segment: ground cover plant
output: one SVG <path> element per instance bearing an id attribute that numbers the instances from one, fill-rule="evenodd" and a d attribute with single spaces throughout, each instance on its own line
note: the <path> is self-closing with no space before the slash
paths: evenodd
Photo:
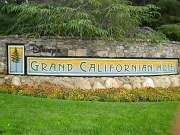
<path id="1" fill-rule="evenodd" d="M 117 103 L 103 102 L 74 101 L 64 100 L 52 99 L 32 97 L 15 95 L 11 94 L 4 94 L 0 93 L 0 134 L 11 134 L 15 135 L 24 134 L 54 134 L 52 135 L 61 134 L 63 135 L 68 134 L 90 134 L 105 134 L 109 135 L 113 134 L 132 135 L 165 135 L 170 133 L 172 125 L 175 112 L 179 102 L 148 102 L 144 103 L 140 102 L 132 103 L 123 103 L 115 102 Z"/>
<path id="2" fill-rule="evenodd" d="M 163 101 L 180 101 L 180 87 L 162 88 L 158 88 L 144 87 L 146 88 L 128 90 L 124 89 L 112 89 L 92 90 L 71 89 L 56 87 L 51 87 L 51 86 L 44 88 L 38 87 L 40 88 L 36 88 L 24 86 L 19 87 L 12 85 L 13 86 L 7 85 L 9 86 L 0 86 L 0 93 L 11 93 L 19 95 L 37 96 L 38 97 L 53 98 L 69 100 L 93 101 L 100 101 L 121 102 L 137 102 L 141 101 L 143 102 L 147 102 L 152 101 L 150 102 Z"/>

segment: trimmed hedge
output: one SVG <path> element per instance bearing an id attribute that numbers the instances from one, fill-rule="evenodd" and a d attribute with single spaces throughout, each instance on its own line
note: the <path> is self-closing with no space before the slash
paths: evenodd
<path id="1" fill-rule="evenodd" d="M 140 89 L 134 89 L 130 90 L 122 89 L 114 89 L 94 90 L 86 90 L 76 89 L 56 88 L 52 88 L 50 87 L 42 89 L 42 88 L 23 87 L 11 86 L 0 86 L 0 93 L 10 93 L 20 95 L 24 95 L 41 97 L 50 98 L 54 98 L 70 100 L 92 101 L 99 101 L 120 102 L 135 102 L 139 101 L 143 102 L 168 101 L 180 101 L 180 87 L 162 88 L 153 88 L 147 87 Z"/>

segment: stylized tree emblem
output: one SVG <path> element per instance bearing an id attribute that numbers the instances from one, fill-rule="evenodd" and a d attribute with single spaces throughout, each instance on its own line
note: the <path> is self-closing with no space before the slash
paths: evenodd
<path id="1" fill-rule="evenodd" d="M 16 73 L 17 71 L 17 64 L 19 63 L 21 58 L 20 57 L 19 53 L 16 47 L 15 48 L 13 54 L 11 58 L 12 58 L 12 63 L 13 61 L 16 65 L 15 68 L 16 66 Z"/>

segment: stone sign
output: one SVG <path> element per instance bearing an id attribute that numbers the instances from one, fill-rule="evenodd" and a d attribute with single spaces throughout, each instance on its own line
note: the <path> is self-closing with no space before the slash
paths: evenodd
<path id="1" fill-rule="evenodd" d="M 175 58 L 170 59 L 166 58 L 167 59 L 155 58 L 157 59 L 151 58 L 99 58 L 71 57 L 57 57 L 51 56 L 47 57 L 39 56 L 24 56 L 25 49 L 24 45 L 8 45 L 7 50 L 8 48 L 8 74 L 15 74 L 38 75 L 43 75 L 66 76 L 129 76 L 152 75 L 158 75 L 173 74 L 177 74 L 178 64 L 178 59 L 173 59 Z M 56 53 L 60 53 L 60 50 L 56 49 L 46 49 L 42 46 L 38 47 L 33 45 L 33 53 L 45 52 Z"/>

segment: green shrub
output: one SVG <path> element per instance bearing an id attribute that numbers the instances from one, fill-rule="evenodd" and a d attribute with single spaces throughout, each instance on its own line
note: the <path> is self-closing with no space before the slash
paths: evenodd
<path id="1" fill-rule="evenodd" d="M 124 89 L 112 89 L 92 90 L 83 90 L 77 89 L 57 88 L 50 88 L 52 87 L 42 88 L 23 87 L 11 86 L 0 86 L 0 93 L 11 93 L 21 95 L 26 95 L 42 97 L 53 98 L 63 99 L 70 100 L 76 100 L 97 101 L 101 101 L 122 102 L 136 102 L 140 101 L 145 102 L 149 101 L 153 102 L 158 101 L 180 101 L 180 87 L 162 88 L 154 88 L 144 87 L 146 88 L 128 90 Z"/>
<path id="2" fill-rule="evenodd" d="M 119 40 L 123 40 L 124 38 L 128 38 L 127 33 L 131 30 L 136 28 L 143 22 L 148 22 L 152 20 L 155 15 L 159 14 L 157 9 L 160 9 L 153 5 L 141 6 L 133 6 L 126 1 L 108 0 L 73 0 L 68 1 L 61 1 L 56 4 L 32 4 L 12 5 L 8 5 L 3 8 L 6 13 L 12 15 L 10 14 L 15 14 L 19 20 L 8 30 L 8 34 L 14 34 L 40 36 L 48 35 L 69 36 L 74 36 L 82 38 L 91 37 L 89 38 L 100 37 L 105 39 L 114 40 L 112 39 Z"/>
<path id="3" fill-rule="evenodd" d="M 137 33 L 134 39 L 136 40 L 137 39 L 141 39 L 147 41 L 145 40 L 149 40 L 155 43 L 162 42 L 166 42 L 168 40 L 166 36 L 163 32 L 159 31 L 157 31 L 153 32 L 153 33 L 149 35 L 150 34 L 141 33 Z"/>
<path id="4" fill-rule="evenodd" d="M 0 4 L 0 34 L 5 34 L 8 29 L 13 25 L 14 25 L 14 24 L 17 20 L 16 21 L 16 16 L 6 14 L 2 9 L 2 7 L 6 4 L 1 1 Z"/>
<path id="5" fill-rule="evenodd" d="M 180 23 L 180 11 L 179 13 L 180 5 L 180 1 L 176 0 L 160 0 L 156 5 L 161 8 L 161 10 L 162 16 L 159 18 L 157 23 L 156 26 L 171 24 L 173 24 Z"/>
<path id="6" fill-rule="evenodd" d="M 169 24 L 160 26 L 158 29 L 162 32 L 171 40 L 180 41 L 180 23 L 176 24 Z"/>
<path id="7" fill-rule="evenodd" d="M 160 0 L 156 5 L 160 7 L 162 11 L 163 13 L 164 11 L 164 14 L 176 16 L 180 16 L 179 7 L 180 9 L 180 1 L 178 0 Z"/>

